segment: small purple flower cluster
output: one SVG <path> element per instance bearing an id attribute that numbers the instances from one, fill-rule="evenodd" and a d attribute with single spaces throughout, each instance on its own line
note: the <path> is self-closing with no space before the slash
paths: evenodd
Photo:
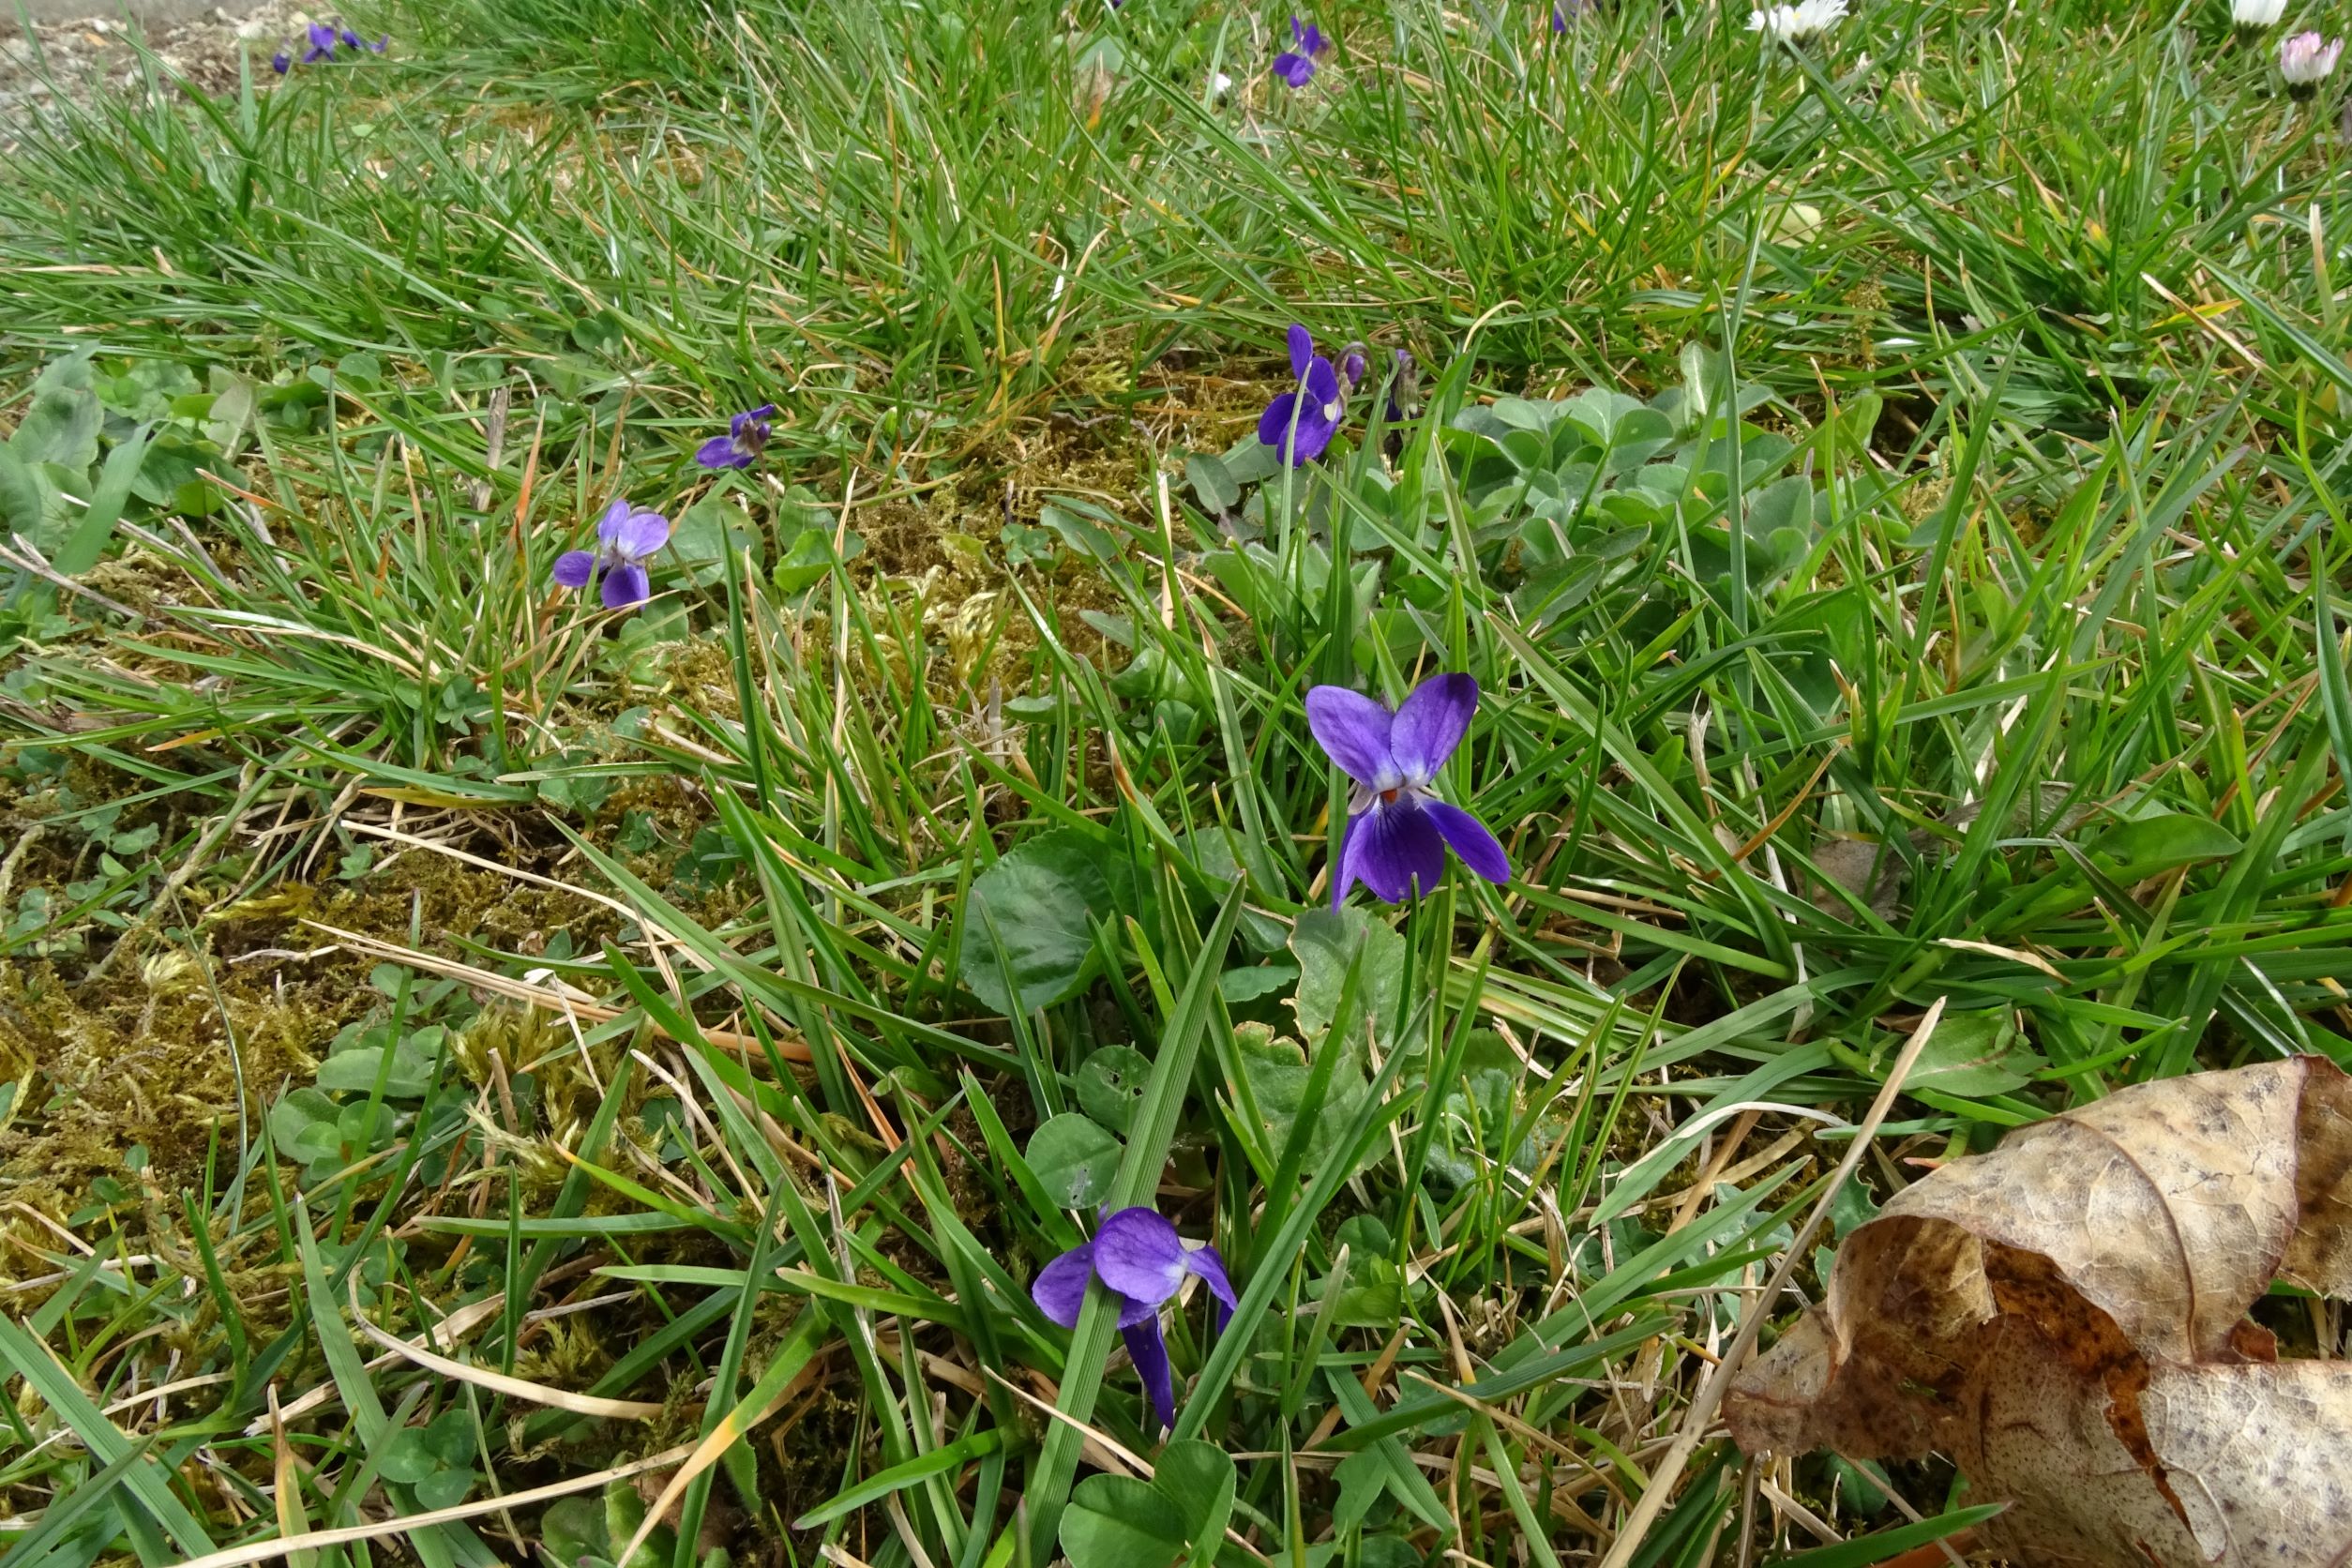
<path id="1" fill-rule="evenodd" d="M 601 578 L 600 597 L 607 610 L 625 610 L 645 602 L 652 593 L 646 562 L 668 543 L 672 526 L 664 515 L 620 499 L 613 501 L 598 523 L 596 550 L 571 550 L 558 558 L 551 575 L 555 586 L 580 590 Z M 757 461 L 770 438 L 776 405 L 770 402 L 731 416 L 729 432 L 706 440 L 695 453 L 695 461 L 703 468 L 714 472 L 745 470 Z"/>
<path id="2" fill-rule="evenodd" d="M 1433 780 L 1466 734 L 1480 695 L 1475 680 L 1465 673 L 1446 673 L 1423 682 L 1395 711 L 1349 688 L 1317 685 L 1305 696 L 1309 725 L 1317 741 L 1356 786 L 1334 882 L 1334 909 L 1359 882 L 1391 903 L 1433 888 L 1443 874 L 1448 847 L 1475 873 L 1500 884 L 1512 873 L 1504 849 L 1475 816 L 1438 797 Z M 1104 1285 L 1118 1309 L 1118 1327 L 1161 1427 L 1174 1426 L 1173 1376 L 1160 1316 L 1189 1278 L 1199 1278 L 1215 1301 L 1218 1332 L 1226 1329 L 1239 1302 L 1224 1261 L 1214 1245 L 1184 1241 L 1172 1223 L 1152 1207 L 1119 1209 L 1104 1216 L 1093 1238 L 1056 1257 L 1035 1276 L 1031 1293 L 1047 1319 L 1067 1329 L 1077 1326 L 1092 1284 Z"/>
<path id="3" fill-rule="evenodd" d="M 1448 847 L 1476 874 L 1498 883 L 1509 881 L 1509 861 L 1500 843 L 1475 817 L 1438 797 L 1433 781 L 1466 733 L 1479 699 L 1476 682 L 1467 674 L 1442 674 L 1421 684 L 1394 713 L 1370 698 L 1342 687 L 1318 685 L 1305 697 L 1310 730 L 1325 752 L 1355 785 L 1332 886 L 1334 909 L 1359 882 L 1389 903 L 1433 889 L 1443 873 Z M 1342 351 L 1337 366 L 1316 351 L 1311 333 L 1295 323 L 1287 331 L 1293 388 L 1274 398 L 1259 419 L 1259 441 L 1284 454 L 1293 467 L 1321 457 L 1344 421 L 1347 401 L 1369 373 L 1362 344 Z M 1397 348 L 1386 413 L 1392 424 L 1407 416 L 1399 398 L 1410 399 L 1416 366 L 1410 353 Z"/>
<path id="4" fill-rule="evenodd" d="M 384 53 L 388 47 L 389 36 L 385 34 L 369 43 L 346 25 L 337 23 L 312 22 L 307 24 L 306 41 L 298 61 L 284 48 L 277 52 L 271 61 L 273 70 L 280 76 L 287 75 L 295 62 L 305 65 L 337 61 L 339 46 L 354 57 L 365 53 Z"/>
<path id="5" fill-rule="evenodd" d="M 1436 779 L 1468 733 L 1481 693 L 1468 673 L 1443 673 L 1422 682 L 1396 709 L 1347 687 L 1318 684 L 1304 697 L 1310 732 L 1353 787 L 1332 881 L 1332 904 L 1337 910 L 1358 883 L 1392 904 L 1434 890 L 1444 875 L 1449 851 L 1478 876 L 1500 884 L 1512 877 L 1509 855 L 1479 818 L 1440 797 Z M 1217 1328 L 1224 1330 L 1238 1302 L 1222 1259 L 1213 1245 L 1184 1242 L 1168 1220 L 1151 1208 L 1131 1206 L 1107 1215 L 1094 1237 L 1048 1263 L 1033 1284 L 1033 1297 L 1050 1321 L 1075 1328 L 1091 1285 L 1099 1280 L 1119 1308 L 1118 1326 L 1161 1426 L 1174 1425 L 1174 1381 L 1159 1316 L 1188 1277 L 1199 1277 L 1217 1302 Z M 1274 399 L 1259 419 L 1259 441 L 1288 454 L 1292 466 L 1321 457 L 1345 418 L 1347 398 L 1366 379 L 1370 366 L 1363 344 L 1350 344 L 1334 361 L 1318 352 L 1306 327 L 1293 324 L 1287 334 L 1293 387 Z M 1393 422 L 1405 416 L 1396 400 L 1410 397 L 1413 357 L 1397 349 L 1388 413 Z"/>
<path id="6" fill-rule="evenodd" d="M 1293 90 L 1304 88 L 1315 76 L 1321 57 L 1331 50 L 1332 42 L 1314 22 L 1304 22 L 1294 13 L 1288 19 L 1293 43 L 1275 56 L 1272 66 L 1273 74 Z M 1550 9 L 1550 24 L 1553 34 L 1567 33 L 1572 21 L 1586 15 L 1592 0 L 1556 0 Z"/>

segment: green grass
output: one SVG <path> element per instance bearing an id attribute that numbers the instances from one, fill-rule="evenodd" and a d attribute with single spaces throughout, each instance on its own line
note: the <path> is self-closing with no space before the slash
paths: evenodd
<path id="1" fill-rule="evenodd" d="M 2295 107 L 2216 10 L 2058 6 L 2010 13 L 1877 0 L 1807 54 L 1759 49 L 1739 12 L 1622 4 L 1555 38 L 1537 6 L 1352 6 L 1316 16 L 1343 46 L 1299 95 L 1264 74 L 1283 14 L 1181 3 L 724 6 L 472 0 L 387 12 L 395 51 L 211 101 L 108 98 L 19 126 L 0 199 L 0 516 L 75 587 L 9 565 L 0 1022 L 0 1538 L 27 1568 L 162 1562 L 316 1530 L 293 1561 L 699 1560 L 1159 1568 L 1179 1554 L 1319 1564 L 1752 1561 L 1823 1546 L 1714 1433 L 1628 1534 L 1707 1366 L 1790 1244 L 1912 1024 L 1940 999 L 1947 1019 L 1832 1217 L 1841 1235 L 1917 1168 L 2131 1081 L 2306 1049 L 2349 1061 L 2344 887 L 2352 865 L 2341 245 L 2347 223 L 2332 102 Z M 1395 699 L 1440 669 L 1476 675 L 1481 716 L 1443 783 L 1510 847 L 1515 880 L 1325 913 L 1345 791 L 1305 731 L 1303 692 L 1326 681 Z M 1033 1307 L 1027 1285 L 1109 1202 L 1154 1202 L 1226 1257 L 1243 1304 L 1221 1336 L 1196 1295 L 1169 1328 L 1181 1412 L 1166 1448 L 1101 1307 L 1065 1334 Z M 1417 355 L 1427 408 L 1393 432 L 1369 390 L 1327 460 L 1288 479 L 1249 466 L 1290 321 Z M 1922 1525 L 1822 1455 L 1774 1477 L 1870 1561 L 1969 1522 L 1949 1466 L 1880 1475 Z M 647 611 L 608 618 L 547 587 L 550 568 L 619 494 L 681 520 Z M 689 456 L 733 409 L 781 405 L 762 465 L 714 482 Z M 1154 1465 L 1151 1485 L 1078 1478 L 1109 1449 Z"/>

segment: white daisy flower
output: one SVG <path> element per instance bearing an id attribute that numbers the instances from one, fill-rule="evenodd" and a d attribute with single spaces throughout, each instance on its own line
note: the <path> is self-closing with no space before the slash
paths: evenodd
<path id="1" fill-rule="evenodd" d="M 1752 11 L 1747 24 L 1750 31 L 1765 33 L 1782 42 L 1795 44 L 1826 32 L 1831 25 L 1847 15 L 1847 0 L 1798 0 L 1793 4 L 1775 4 Z"/>
<path id="2" fill-rule="evenodd" d="M 2263 30 L 2277 24 L 2283 17 L 2286 0 L 2232 0 L 2232 17 L 2234 24 L 2241 31 L 2250 33 Z"/>

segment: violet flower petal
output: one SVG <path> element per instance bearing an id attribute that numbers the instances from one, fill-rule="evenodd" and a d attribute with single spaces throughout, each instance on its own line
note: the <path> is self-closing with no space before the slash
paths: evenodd
<path id="1" fill-rule="evenodd" d="M 616 550 L 626 561 L 642 561 L 660 550 L 668 542 L 672 527 L 666 517 L 651 509 L 631 509 L 622 523 L 613 541 Z"/>
<path id="2" fill-rule="evenodd" d="M 280 76 L 286 75 L 290 70 L 292 60 L 288 52 L 281 49 L 273 55 L 270 63 L 275 73 Z"/>
<path id="3" fill-rule="evenodd" d="M 1298 394 L 1294 391 L 1281 394 L 1273 400 L 1261 415 L 1259 432 L 1261 445 L 1280 447 L 1289 436 L 1293 412 L 1298 403 Z"/>
<path id="4" fill-rule="evenodd" d="M 1304 702 L 1311 732 L 1329 757 L 1356 782 L 1373 791 L 1394 788 L 1403 780 L 1391 751 L 1392 716 L 1385 706 L 1369 697 L 1345 687 L 1319 684 L 1307 692 Z"/>
<path id="5" fill-rule="evenodd" d="M 1311 363 L 1299 393 L 1282 395 L 1260 419 L 1260 442 L 1285 451 L 1289 466 L 1296 467 L 1323 456 L 1336 431 L 1344 404 L 1337 399 L 1336 381 L 1328 362 L 1318 355 Z"/>
<path id="6" fill-rule="evenodd" d="M 1093 1279 L 1092 1243 L 1083 1243 L 1049 1261 L 1032 1284 L 1033 1298 L 1047 1319 L 1064 1328 L 1074 1328 L 1078 1319 L 1089 1283 Z"/>
<path id="7" fill-rule="evenodd" d="M 614 499 L 597 521 L 597 535 L 599 541 L 609 549 L 616 548 L 632 509 L 626 499 Z"/>
<path id="8" fill-rule="evenodd" d="M 650 597 L 650 582 L 644 567 L 634 561 L 625 561 L 613 566 L 605 574 L 601 588 L 602 603 L 610 610 L 623 610 L 641 604 Z"/>
<path id="9" fill-rule="evenodd" d="M 1332 878 L 1331 908 L 1335 912 L 1342 908 L 1357 879 L 1355 839 L 1372 813 L 1366 811 L 1350 815 L 1344 824 Z"/>
<path id="10" fill-rule="evenodd" d="M 1302 392 L 1330 422 L 1334 423 L 1344 407 L 1344 393 L 1338 374 L 1328 359 L 1319 355 L 1310 360 L 1302 376 Z"/>
<path id="11" fill-rule="evenodd" d="M 1368 810 L 1350 815 L 1343 831 L 1339 854 L 1332 878 L 1332 909 L 1336 912 L 1343 908 L 1349 895 L 1363 878 L 1363 842 L 1374 828 L 1375 812 Z"/>
<path id="12" fill-rule="evenodd" d="M 1238 1299 L 1220 1255 L 1214 1246 L 1205 1244 L 1198 1247 L 1187 1246 L 1184 1260 L 1186 1270 L 1203 1281 L 1206 1288 L 1218 1303 L 1217 1326 L 1220 1332 L 1227 1326 L 1238 1304 Z"/>
<path id="13" fill-rule="evenodd" d="M 1292 377 L 1296 379 L 1304 378 L 1315 357 L 1312 335 L 1303 324 L 1293 324 L 1287 330 L 1287 343 Z"/>
<path id="14" fill-rule="evenodd" d="M 1297 467 L 1323 456 L 1338 428 L 1325 405 L 1309 395 L 1304 400 L 1293 402 L 1269 440 L 1261 427 L 1261 441 L 1278 447 L 1288 459 L 1288 466 Z M 1278 401 L 1291 401 L 1289 395 Z M 1295 424 L 1291 418 L 1292 408 L 1295 412 Z"/>
<path id="15" fill-rule="evenodd" d="M 743 449 L 732 435 L 717 435 L 706 440 L 695 453 L 695 461 L 701 467 L 712 470 L 738 470 L 749 467 L 754 460 L 751 453 Z"/>
<path id="16" fill-rule="evenodd" d="M 1343 880 L 1360 881 L 1386 902 L 1399 903 L 1416 884 L 1423 894 L 1435 890 L 1443 875 L 1446 844 L 1427 812 L 1410 799 L 1375 807 L 1350 835 L 1348 847 L 1350 865 L 1343 869 Z"/>
<path id="17" fill-rule="evenodd" d="M 1131 1358 L 1149 1395 L 1161 1427 L 1173 1427 L 1175 1412 L 1171 1367 L 1156 1315 L 1133 1327 L 1123 1328 L 1122 1334 Z"/>
<path id="18" fill-rule="evenodd" d="M 1510 881 L 1511 869 L 1507 854 L 1490 831 L 1473 814 L 1441 801 L 1425 801 L 1423 807 L 1439 833 L 1466 867 L 1485 880 L 1500 884 Z"/>
<path id="19" fill-rule="evenodd" d="M 1273 64 L 1273 72 L 1293 89 L 1304 88 L 1314 75 L 1317 68 L 1312 59 L 1295 53 L 1284 52 L 1276 56 Z"/>
<path id="20" fill-rule="evenodd" d="M 1151 1207 L 1138 1206 L 1121 1210 L 1104 1218 L 1093 1243 L 1093 1269 L 1106 1285 L 1128 1299 L 1156 1307 L 1175 1295 L 1185 1275 L 1185 1248 L 1172 1223 Z"/>
<path id="21" fill-rule="evenodd" d="M 1398 766 L 1410 780 L 1423 784 L 1433 778 L 1462 740 L 1478 702 L 1479 689 L 1474 679 L 1466 673 L 1454 672 L 1435 676 L 1422 683 L 1398 707 L 1390 734 L 1390 747 Z"/>
<path id="22" fill-rule="evenodd" d="M 572 589 L 585 588 L 595 574 L 596 557 L 591 551 L 572 550 L 559 556 L 552 569 L 552 580 L 557 585 Z"/>
<path id="23" fill-rule="evenodd" d="M 1320 458 L 1326 451 L 1338 429 L 1337 422 L 1310 410 L 1301 415 L 1295 436 L 1295 444 L 1289 455 L 1289 466 L 1296 467 Z"/>

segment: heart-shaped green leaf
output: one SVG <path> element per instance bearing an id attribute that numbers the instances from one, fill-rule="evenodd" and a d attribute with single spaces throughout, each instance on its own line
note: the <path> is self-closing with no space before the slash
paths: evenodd
<path id="1" fill-rule="evenodd" d="M 1066 1208 L 1088 1208 L 1115 1173 L 1123 1150 L 1119 1141 L 1086 1116 L 1067 1112 L 1047 1121 L 1033 1136 L 1024 1155 L 1041 1185 L 1055 1203 Z"/>
<path id="2" fill-rule="evenodd" d="M 1187 1548 L 1186 1522 L 1181 1509 L 1168 1495 L 1152 1484 L 1131 1478 L 1097 1474 L 1078 1485 L 1061 1523 L 1060 1539 L 1073 1568 L 1169 1568 Z"/>

